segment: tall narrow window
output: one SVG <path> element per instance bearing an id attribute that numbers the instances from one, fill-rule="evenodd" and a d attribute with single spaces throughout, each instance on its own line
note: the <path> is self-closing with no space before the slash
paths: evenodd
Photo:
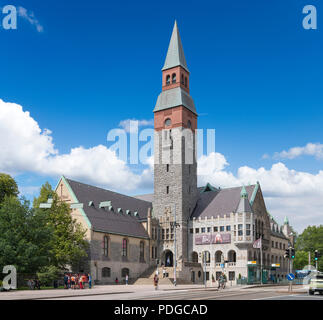
<path id="1" fill-rule="evenodd" d="M 103 243 L 103 254 L 104 256 L 108 256 L 108 237 L 106 236 L 104 236 Z"/>
<path id="2" fill-rule="evenodd" d="M 169 172 L 169 164 L 167 164 L 166 167 L 166 171 Z"/>
<path id="3" fill-rule="evenodd" d="M 176 83 L 176 75 L 174 72 L 172 75 L 172 83 Z"/>
<path id="4" fill-rule="evenodd" d="M 189 86 L 188 85 L 187 77 L 185 77 L 185 87 Z"/>
<path id="5" fill-rule="evenodd" d="M 166 85 L 170 85 L 170 75 L 167 75 L 166 78 Z"/>
<path id="6" fill-rule="evenodd" d="M 169 186 L 167 186 L 166 189 L 166 193 L 169 194 Z"/>
<path id="7" fill-rule="evenodd" d="M 184 86 L 184 75 L 182 73 L 181 78 L 181 82 Z"/>
<path id="8" fill-rule="evenodd" d="M 128 240 L 124 238 L 122 242 L 122 255 L 123 257 L 127 257 L 128 245 Z"/>
<path id="9" fill-rule="evenodd" d="M 143 262 L 144 260 L 144 243 L 142 240 L 140 243 L 140 262 Z"/>

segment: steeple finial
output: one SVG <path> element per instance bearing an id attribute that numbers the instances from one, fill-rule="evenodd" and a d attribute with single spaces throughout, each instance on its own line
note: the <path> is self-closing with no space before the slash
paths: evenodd
<path id="1" fill-rule="evenodd" d="M 178 30 L 177 21 L 175 20 L 174 26 L 171 38 L 169 45 L 167 54 L 164 66 L 162 69 L 162 71 L 175 67 L 180 66 L 184 68 L 185 70 L 189 72 L 187 66 L 185 57 L 179 32 Z"/>
<path id="2" fill-rule="evenodd" d="M 243 186 L 240 194 L 241 196 L 241 198 L 248 198 L 248 194 L 246 190 L 245 186 Z"/>

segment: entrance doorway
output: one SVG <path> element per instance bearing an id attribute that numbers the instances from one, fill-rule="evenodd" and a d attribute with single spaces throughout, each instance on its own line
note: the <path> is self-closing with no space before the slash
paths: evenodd
<path id="1" fill-rule="evenodd" d="M 163 260 L 162 258 L 163 263 L 165 266 L 166 267 L 173 267 L 173 255 L 172 251 L 168 250 L 165 250 L 163 254 Z"/>

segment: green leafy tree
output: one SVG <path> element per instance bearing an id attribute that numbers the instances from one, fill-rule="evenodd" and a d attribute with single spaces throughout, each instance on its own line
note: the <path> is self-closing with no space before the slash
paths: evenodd
<path id="1" fill-rule="evenodd" d="M 51 236 L 47 222 L 43 217 L 35 215 L 33 210 L 29 206 L 29 202 L 23 199 L 21 201 L 15 197 L 10 197 L 6 196 L 0 208 L 0 268 L 6 265 L 15 265 L 17 269 L 18 273 L 35 273 L 42 267 L 48 264 L 49 242 Z"/>
<path id="2" fill-rule="evenodd" d="M 297 251 L 295 257 L 295 259 L 293 261 L 293 268 L 297 270 L 301 270 L 306 266 L 308 265 L 308 252 L 304 251 Z"/>
<path id="3" fill-rule="evenodd" d="M 321 226 L 310 226 L 305 229 L 302 234 L 300 234 L 297 238 L 295 246 L 296 252 L 296 258 L 302 251 L 307 253 L 307 262 L 305 265 L 309 264 L 308 263 L 308 252 L 312 253 L 311 254 L 311 261 L 313 265 L 315 265 L 314 258 L 314 254 L 315 250 L 317 250 L 321 253 L 321 257 L 318 262 L 320 271 L 323 271 L 323 225 L 319 225 Z"/>
<path id="4" fill-rule="evenodd" d="M 18 187 L 16 181 L 9 175 L 2 173 L 0 173 L 0 204 L 3 202 L 6 196 L 11 197 L 9 196 L 17 197 L 19 193 Z"/>
<path id="5" fill-rule="evenodd" d="M 47 267 L 43 267 L 37 274 L 38 279 L 39 279 L 42 286 L 50 286 L 53 284 L 54 280 L 58 280 L 62 275 L 60 269 L 55 266 L 45 266 Z"/>
<path id="6" fill-rule="evenodd" d="M 51 230 L 51 238 L 49 242 L 50 250 L 50 265 L 52 265 L 65 270 L 68 266 L 77 265 L 79 261 L 87 256 L 88 243 L 85 239 L 85 234 L 86 232 L 76 220 L 72 217 L 69 205 L 59 200 L 58 196 L 51 188 L 50 184 L 47 183 L 42 186 L 39 197 L 34 199 L 34 207 L 39 216 L 46 217 L 48 225 Z M 49 197 L 53 199 L 52 205 L 50 209 L 39 209 L 39 203 L 46 203 Z"/>

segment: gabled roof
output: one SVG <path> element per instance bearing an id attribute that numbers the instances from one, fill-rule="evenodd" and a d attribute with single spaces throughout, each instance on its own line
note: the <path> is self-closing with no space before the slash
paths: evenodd
<path id="1" fill-rule="evenodd" d="M 228 215 L 232 212 L 236 212 L 240 202 L 242 187 L 235 187 L 233 188 L 215 189 L 215 191 L 200 193 L 198 202 L 192 214 L 191 218 L 197 218 L 201 217 L 202 219 L 206 217 L 208 218 L 220 216 Z M 256 185 L 251 185 L 246 187 L 245 188 L 249 198 L 245 199 L 249 202 L 251 198 Z"/>
<path id="2" fill-rule="evenodd" d="M 241 197 L 240 200 L 239 204 L 235 212 L 242 213 L 251 213 L 252 211 L 249 200 L 247 199 L 249 198 Z"/>
<path id="3" fill-rule="evenodd" d="M 69 179 L 65 179 L 74 193 L 79 203 L 83 203 L 83 209 L 92 226 L 92 230 L 103 232 L 123 235 L 144 238 L 148 238 L 148 234 L 140 221 L 147 219 L 148 208 L 152 208 L 152 203 L 132 197 L 82 183 Z M 111 211 L 108 207 L 99 208 L 100 203 L 111 201 L 111 206 L 115 211 Z M 131 214 L 126 214 L 127 210 L 129 210 Z M 118 213 L 118 208 L 122 208 L 123 214 L 120 209 Z M 138 213 L 136 217 L 134 215 L 135 211 Z M 92 201 L 92 205 L 88 204 Z"/>
<path id="4" fill-rule="evenodd" d="M 169 45 L 167 54 L 163 69 L 162 67 L 162 70 L 166 70 L 177 66 L 182 66 L 185 70 L 189 72 L 188 68 L 187 67 L 186 61 L 184 53 L 180 36 L 177 25 L 177 24 L 176 20 L 175 22 L 171 38 Z"/>

